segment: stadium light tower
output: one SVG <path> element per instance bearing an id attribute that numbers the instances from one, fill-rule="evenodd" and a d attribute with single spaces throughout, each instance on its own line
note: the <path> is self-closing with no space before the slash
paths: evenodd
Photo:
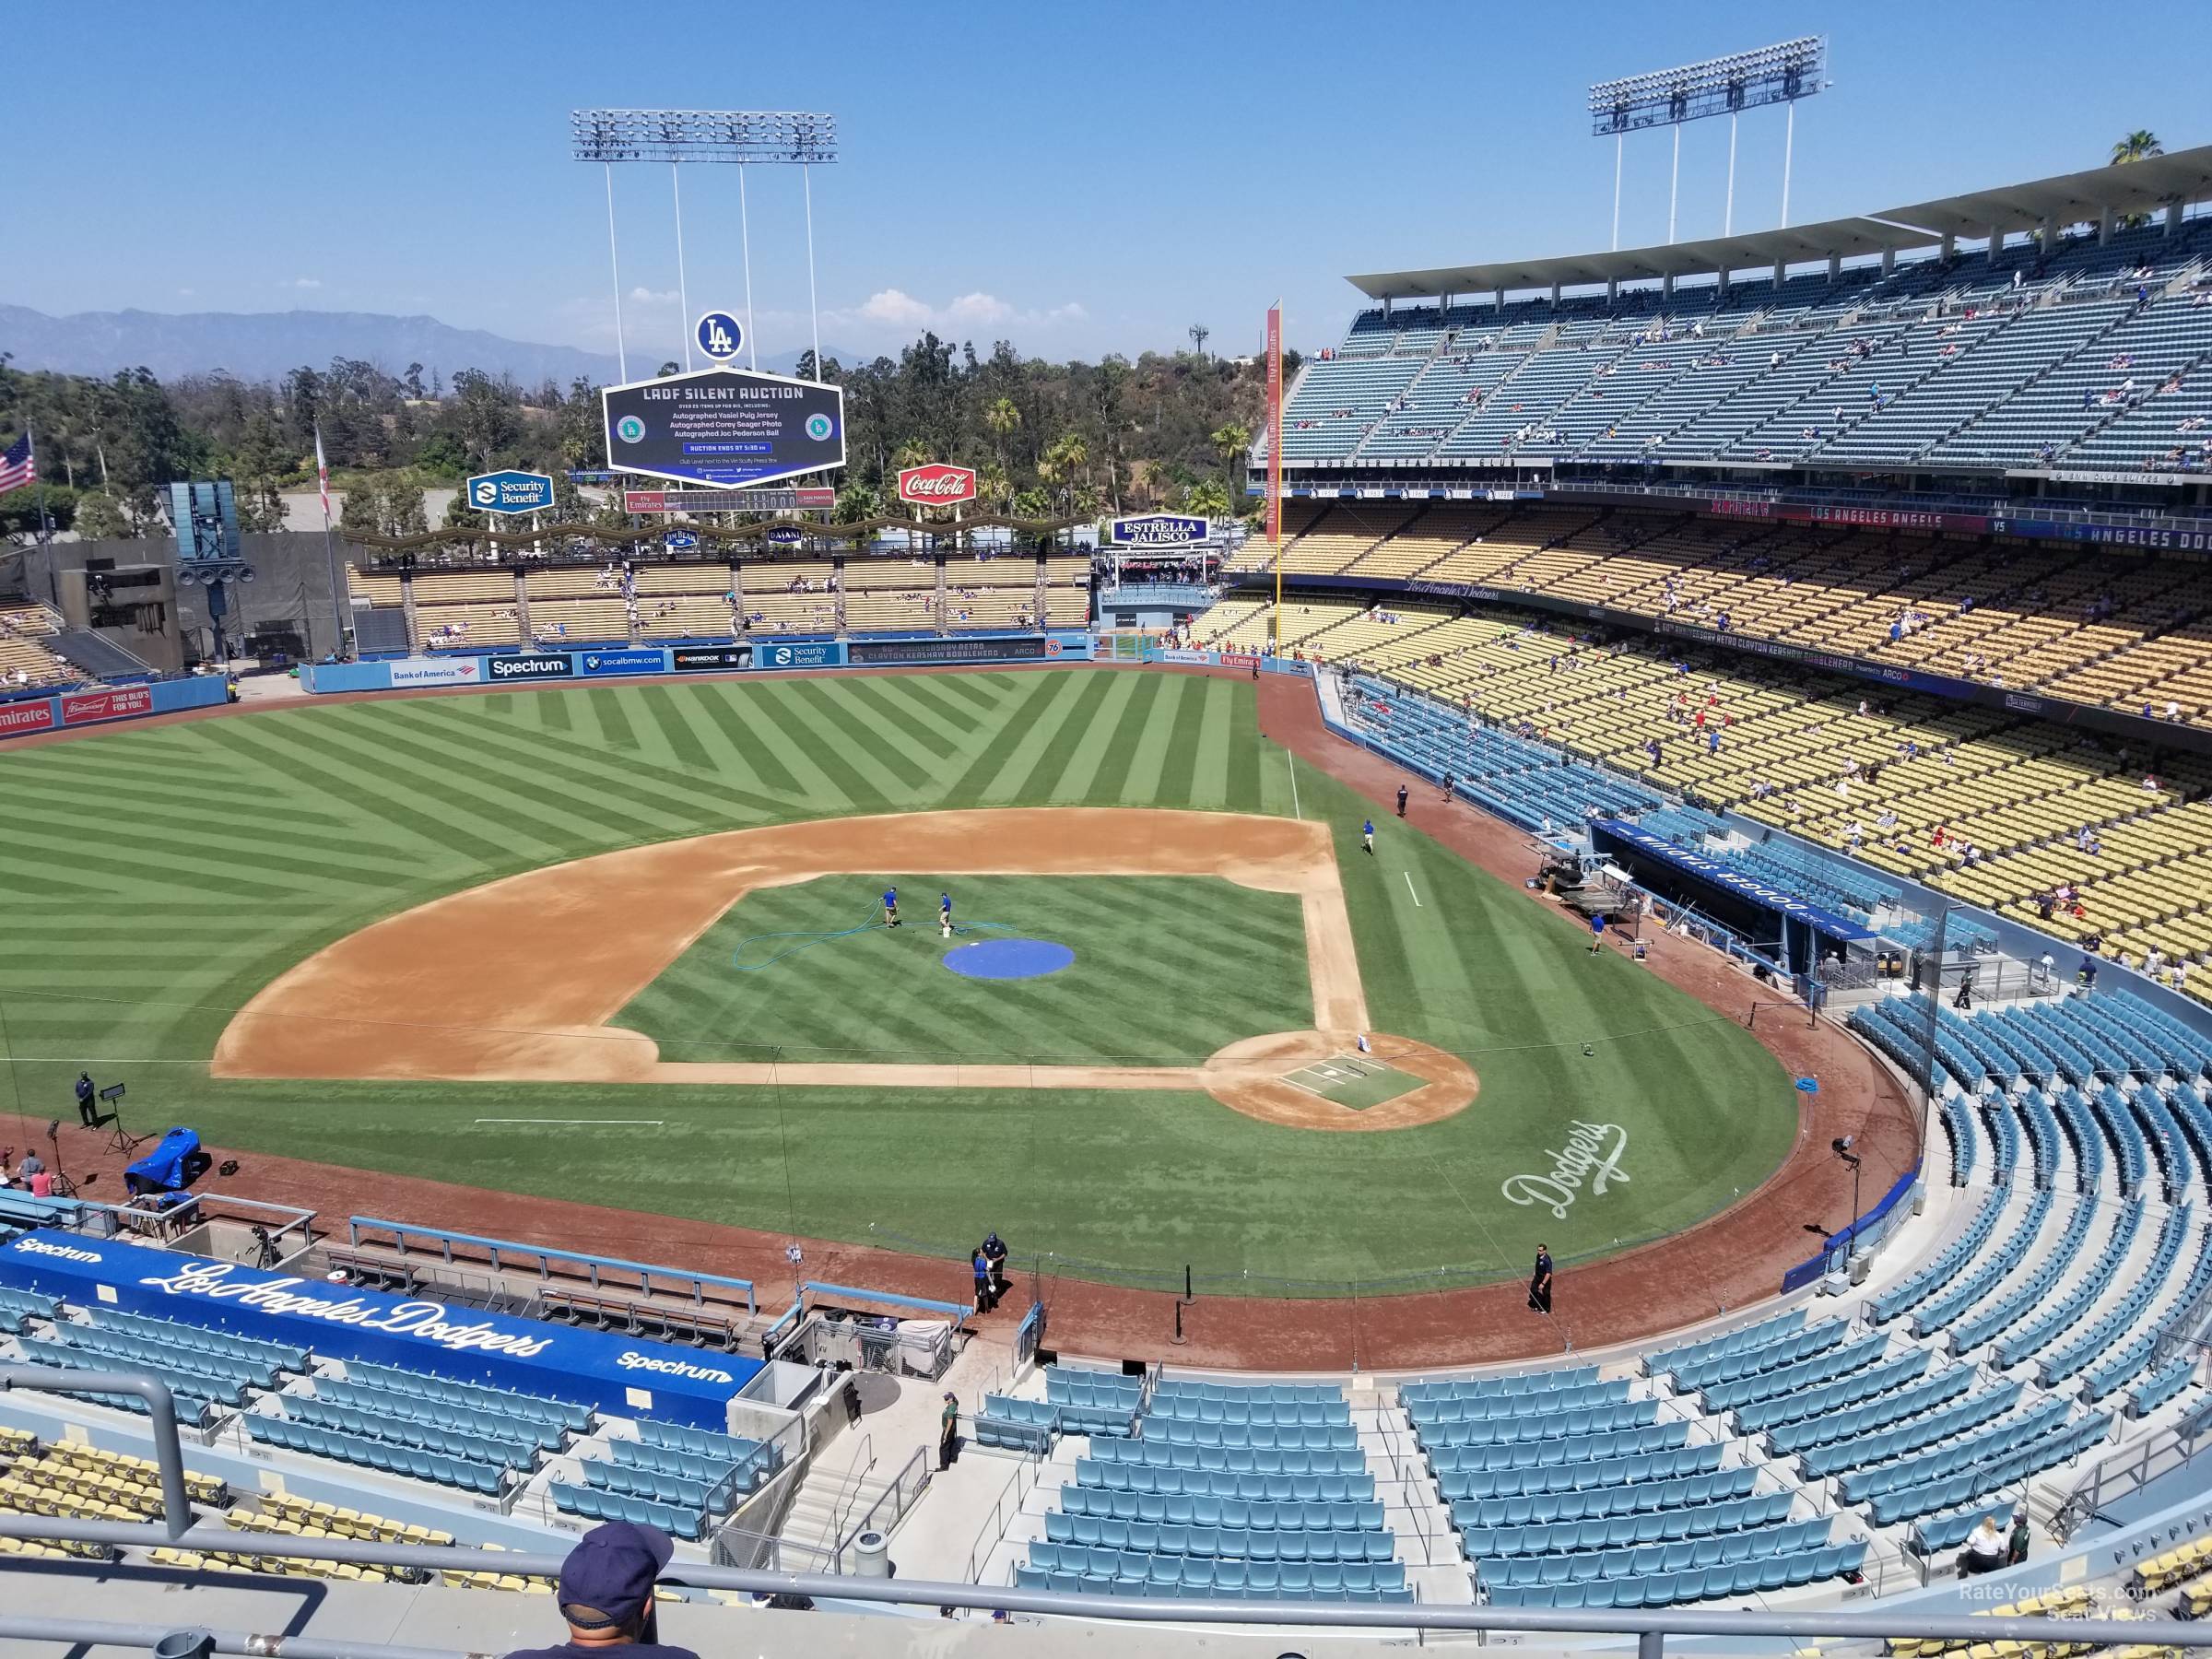
<path id="1" fill-rule="evenodd" d="M 685 363 L 690 368 L 690 320 L 684 268 L 679 169 L 686 163 L 734 164 L 738 170 L 746 310 L 745 327 L 752 369 L 759 369 L 755 344 L 745 169 L 754 164 L 799 166 L 806 193 L 806 245 L 816 379 L 821 375 L 811 206 L 811 166 L 838 160 L 836 117 L 822 112 L 598 109 L 571 112 L 573 159 L 605 166 L 618 356 L 623 380 L 628 381 L 615 225 L 613 168 L 616 163 L 665 161 L 670 165 L 675 201 L 680 304 L 684 312 Z"/>
<path id="2" fill-rule="evenodd" d="M 1828 88 L 1825 37 L 1815 36 L 1661 71 L 1597 83 L 1588 88 L 1593 135 L 1615 135 L 1617 145 L 1612 245 L 1618 251 L 1623 157 L 1626 134 L 1665 124 L 1675 128 L 1667 242 L 1676 241 L 1680 130 L 1687 122 L 1726 113 L 1730 118 L 1730 156 L 1724 234 L 1732 234 L 1737 118 L 1745 110 L 1782 103 L 1788 108 L 1781 223 L 1787 226 L 1795 101 Z"/>

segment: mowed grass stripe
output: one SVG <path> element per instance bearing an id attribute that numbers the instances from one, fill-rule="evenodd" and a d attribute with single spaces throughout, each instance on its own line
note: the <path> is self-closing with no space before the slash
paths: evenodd
<path id="1" fill-rule="evenodd" d="M 1190 688 L 1197 682 L 1189 676 L 1167 676 L 1161 681 L 1159 698 L 1149 712 L 1119 798 L 1125 805 L 1150 805 L 1157 801 L 1171 742 Z"/>
<path id="2" fill-rule="evenodd" d="M 377 747 L 357 743 L 327 716 L 322 720 L 260 718 L 206 721 L 206 741 L 247 754 L 305 786 L 350 804 L 363 824 L 408 836 L 422 849 L 435 849 L 480 870 L 497 867 L 534 852 L 552 857 L 554 846 L 516 828 L 479 817 L 461 804 L 436 800 L 424 791 L 419 772 L 389 760 Z"/>
<path id="3" fill-rule="evenodd" d="M 602 740 L 607 747 L 619 750 L 635 750 L 639 746 L 636 731 L 616 688 L 593 688 L 582 694 L 591 712 L 599 727 Z M 574 696 L 575 692 L 565 692 L 560 695 Z"/>
<path id="4" fill-rule="evenodd" d="M 1100 677 L 1086 672 L 1065 675 L 1050 706 L 1017 751 L 1009 766 L 1027 761 L 1010 793 L 994 797 L 1027 804 L 1047 799 L 1050 788 L 1090 737 L 1091 716 L 1109 688 Z"/>
<path id="5" fill-rule="evenodd" d="M 466 729 L 466 741 L 497 745 L 531 770 L 571 781 L 587 793 L 614 794 L 639 810 L 657 814 L 677 828 L 687 826 L 695 818 L 701 778 L 698 773 L 638 759 L 622 762 L 553 735 L 533 735 L 523 729 L 488 731 L 480 724 Z M 768 794 L 739 797 L 764 818 L 780 815 L 785 808 Z"/>
<path id="6" fill-rule="evenodd" d="M 255 824 L 268 836 L 281 835 L 283 844 L 303 854 L 300 863 L 341 873 L 383 863 L 396 872 L 413 867 L 403 853 L 362 845 L 359 835 L 304 829 L 283 822 L 282 815 L 267 810 L 265 785 Z M 242 850 L 240 841 L 220 819 L 206 810 L 171 809 L 149 800 L 128 795 L 127 812 L 134 825 L 174 839 L 160 843 L 168 846 L 179 841 L 204 848 Z M 19 787 L 11 781 L 10 804 L 21 818 L 66 824 L 83 804 L 82 794 L 42 786 Z"/>
<path id="7" fill-rule="evenodd" d="M 830 681 L 817 697 L 795 700 L 792 706 L 798 717 L 817 732 L 872 785 L 875 794 L 887 801 L 910 801 L 934 778 L 927 749 L 917 757 L 913 741 L 886 729 L 875 710 L 848 694 L 853 682 Z"/>
<path id="8" fill-rule="evenodd" d="M 954 780 L 946 793 L 948 804 L 982 804 L 989 800 L 989 787 L 1008 763 L 995 743 L 1006 729 L 1022 728 L 1033 723 L 1038 699 L 1049 697 L 1055 677 L 1041 674 L 1018 678 L 1010 688 L 1017 696 L 998 712 L 998 724 L 991 730 L 993 741 L 981 747 L 970 765 Z"/>
<path id="9" fill-rule="evenodd" d="M 711 771 L 712 764 L 707 749 L 691 729 L 679 701 L 667 694 L 669 688 L 654 687 L 650 688 L 626 688 L 626 693 L 634 693 L 640 722 L 649 723 L 658 734 L 660 747 L 678 767 L 701 772 Z"/>
<path id="10" fill-rule="evenodd" d="M 911 682 L 899 677 L 859 677 L 835 684 L 843 693 L 857 720 L 887 728 L 894 742 L 909 746 L 933 762 L 946 762 L 964 749 L 966 735 L 953 730 L 938 715 L 912 700 L 907 688 Z M 927 765 L 931 773 L 943 772 L 943 765 Z"/>
<path id="11" fill-rule="evenodd" d="M 1133 674 L 1112 675 L 1099 671 L 1090 677 L 1100 687 L 1075 728 L 1077 739 L 1056 781 L 1052 785 L 1047 798 L 1054 805 L 1071 805 L 1089 800 L 1091 789 L 1112 737 L 1118 733 L 1141 677 Z"/>
<path id="12" fill-rule="evenodd" d="M 914 676 L 868 677 L 867 683 L 894 687 L 915 706 L 940 723 L 946 731 L 953 736 L 955 751 L 966 751 L 979 734 L 996 728 L 996 716 L 986 715 L 969 700 L 952 696 L 943 688 L 942 677 Z"/>
<path id="13" fill-rule="evenodd" d="M 838 756 L 815 753 L 813 735 L 784 704 L 783 681 L 747 686 L 747 707 L 765 743 L 771 744 L 786 771 L 798 781 L 794 787 L 805 802 L 821 816 L 863 810 L 869 794 L 856 772 Z"/>
<path id="14" fill-rule="evenodd" d="M 420 778 L 437 778 L 440 789 L 496 804 L 502 790 L 511 797 L 504 808 L 512 816 L 520 804 L 545 828 L 570 832 L 586 844 L 622 844 L 653 838 L 659 829 L 656 819 L 637 816 L 606 798 L 598 790 L 559 787 L 543 780 L 544 768 L 506 755 L 502 745 L 486 741 L 490 735 L 480 723 L 466 730 L 452 729 L 442 713 L 415 718 L 406 730 L 380 733 L 387 755 L 413 765 Z M 521 738 L 521 733 L 501 733 L 497 736 Z M 420 700 L 426 708 L 442 700 Z"/>
<path id="15" fill-rule="evenodd" d="M 1203 689 L 1202 714 L 1196 743 L 1193 746 L 1187 798 L 1194 806 L 1217 809 L 1227 804 L 1231 729 L 1230 707 L 1237 700 L 1232 683 L 1209 677 L 1199 682 Z"/>
<path id="16" fill-rule="evenodd" d="M 1228 780 L 1224 805 L 1232 811 L 1257 813 L 1267 811 L 1262 782 L 1263 741 L 1259 732 L 1256 697 L 1238 696 L 1229 699 L 1230 730 L 1228 751 Z"/>
<path id="17" fill-rule="evenodd" d="M 743 687 L 735 682 L 712 682 L 697 687 L 700 707 L 737 753 L 749 777 L 748 786 L 790 800 L 804 794 L 804 787 L 760 729 L 760 722 Z"/>
<path id="18" fill-rule="evenodd" d="M 1131 673 L 1113 677 L 1135 688 L 1120 711 L 1111 734 L 1105 734 L 1089 798 L 1091 805 L 1114 806 L 1122 804 L 1132 767 L 1168 677 Z"/>

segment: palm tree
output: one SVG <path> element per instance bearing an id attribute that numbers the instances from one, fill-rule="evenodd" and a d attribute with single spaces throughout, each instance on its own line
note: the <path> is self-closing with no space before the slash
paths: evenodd
<path id="1" fill-rule="evenodd" d="M 1241 423 L 1230 422 L 1210 433 L 1209 437 L 1222 459 L 1225 474 L 1229 475 L 1233 487 L 1236 466 L 1252 443 L 1252 432 Z"/>
<path id="2" fill-rule="evenodd" d="M 987 406 L 983 413 L 985 424 L 997 441 L 1001 469 L 1010 471 L 1010 439 L 1021 425 L 1021 411 L 1010 399 L 1002 395 Z"/>
<path id="3" fill-rule="evenodd" d="M 1225 520 L 1230 515 L 1232 505 L 1228 491 L 1219 480 L 1208 477 L 1200 479 L 1188 486 L 1182 492 L 1182 505 L 1186 511 L 1203 515 L 1210 521 Z"/>
<path id="4" fill-rule="evenodd" d="M 1073 502 L 1077 483 L 1087 466 L 1089 456 L 1086 441 L 1077 433 L 1068 431 L 1054 441 L 1039 465 L 1039 475 L 1046 483 L 1059 487 L 1065 500 Z"/>
<path id="5" fill-rule="evenodd" d="M 2129 133 L 2112 146 L 2110 159 L 2112 165 L 2124 164 L 2163 155 L 2163 146 L 2155 134 L 2146 129 L 2138 129 Z"/>
<path id="6" fill-rule="evenodd" d="M 1194 324 L 1187 331 L 1194 343 L 1196 354 L 1200 359 L 1204 361 L 1206 341 L 1210 335 L 1210 329 L 1202 324 Z"/>
<path id="7" fill-rule="evenodd" d="M 980 500 L 1004 511 L 1012 489 L 1008 476 L 1004 466 L 997 460 L 985 460 L 977 469 L 977 491 Z"/>

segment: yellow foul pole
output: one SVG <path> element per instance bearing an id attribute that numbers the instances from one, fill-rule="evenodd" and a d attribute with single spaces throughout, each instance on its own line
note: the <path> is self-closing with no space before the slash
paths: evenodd
<path id="1" fill-rule="evenodd" d="M 1274 606 L 1271 625 L 1273 653 L 1279 657 L 1282 595 L 1281 499 L 1281 456 L 1283 420 L 1281 307 L 1279 300 L 1266 313 L 1265 340 L 1269 457 L 1265 514 L 1275 580 Z"/>

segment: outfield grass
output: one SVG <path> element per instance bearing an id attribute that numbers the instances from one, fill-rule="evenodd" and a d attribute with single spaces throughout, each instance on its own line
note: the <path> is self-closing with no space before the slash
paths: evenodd
<path id="1" fill-rule="evenodd" d="M 1075 670 L 645 685 L 328 705 L 111 733 L 85 741 L 0 752 L 0 1107 L 65 1117 L 77 1069 L 126 1084 L 133 1128 L 189 1123 L 217 1144 L 829 1238 L 929 1241 L 952 1251 L 994 1225 L 1020 1249 L 1177 1276 L 1183 1262 L 1265 1290 L 1280 1281 L 1523 1271 L 1539 1236 L 1563 1259 L 1688 1225 L 1763 1180 L 1789 1148 L 1797 1100 L 1779 1065 L 1748 1037 L 1618 956 L 1588 957 L 1582 930 L 1390 818 L 1366 857 L 1357 830 L 1372 807 L 1305 765 L 1295 768 L 1297 808 L 1331 823 L 1374 1024 L 1467 1055 L 1483 1085 L 1470 1110 L 1423 1129 L 1344 1135 L 1289 1130 L 1244 1117 L 1199 1094 L 388 1084 L 212 1082 L 205 1063 L 230 1012 L 289 964 L 384 914 L 511 872 L 634 843 L 755 824 L 940 806 L 1124 804 L 1290 814 L 1293 767 L 1258 735 L 1249 684 L 1177 675 Z M 1504 1199 L 1508 1176 L 1546 1173 L 1577 1117 L 1625 1129 L 1624 1183 L 1574 1196 L 1563 1218 Z M 1241 995 L 1247 957 L 1233 932 L 1184 962 L 1190 1001 Z M 660 1117 L 665 1130 L 478 1124 L 477 1117 Z M 581 1242 L 651 1256 L 652 1229 Z M 1040 1043 L 1087 1041 L 1082 1026 Z"/>
<path id="2" fill-rule="evenodd" d="M 762 1059 L 912 1063 L 959 1058 L 1162 1065 L 1196 1063 L 1238 1039 L 1313 1024 L 1300 904 L 1297 895 L 1258 891 L 1213 877 L 962 877 L 889 872 L 827 877 L 745 896 L 612 1021 L 655 1038 L 664 1060 L 688 1062 Z M 975 940 L 1017 936 L 1058 941 L 1077 952 L 1069 969 L 1030 981 L 964 979 L 942 966 L 946 952 Z M 948 944 L 939 935 L 936 896 L 951 890 L 964 933 Z M 876 897 L 896 881 L 902 892 L 902 926 L 885 929 Z M 1238 971 L 1227 980 L 1218 973 L 1219 940 L 1237 940 Z"/>

